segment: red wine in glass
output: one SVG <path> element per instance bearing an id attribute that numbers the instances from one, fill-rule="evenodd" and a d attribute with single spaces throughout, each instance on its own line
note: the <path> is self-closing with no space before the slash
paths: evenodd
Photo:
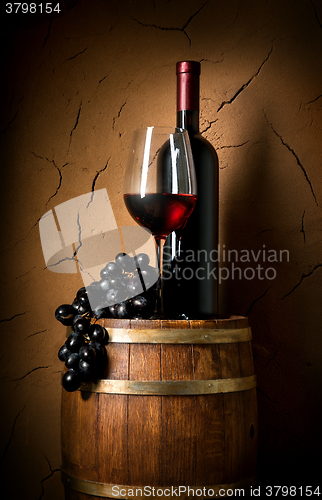
<path id="1" fill-rule="evenodd" d="M 185 222 L 192 212 L 197 199 L 196 195 L 188 194 L 157 193 L 147 194 L 143 197 L 138 194 L 124 194 L 124 200 L 128 211 L 136 222 L 142 226 L 150 230 L 153 236 L 164 239 L 173 231 L 179 228 Z"/>
<path id="2" fill-rule="evenodd" d="M 124 199 L 127 210 L 135 221 L 153 234 L 156 246 L 158 261 L 159 278 L 157 282 L 157 291 L 155 313 L 155 318 L 163 318 L 163 281 L 162 277 L 163 255 L 163 245 L 167 236 L 174 231 L 184 225 L 194 208 L 197 196 L 196 178 L 188 131 L 179 128 L 167 127 L 148 127 L 134 131 L 130 148 L 124 184 Z"/>

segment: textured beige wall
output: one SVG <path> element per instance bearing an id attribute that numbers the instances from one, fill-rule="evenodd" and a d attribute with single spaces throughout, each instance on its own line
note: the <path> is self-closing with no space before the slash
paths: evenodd
<path id="1" fill-rule="evenodd" d="M 201 60 L 201 129 L 217 150 L 220 162 L 220 242 L 228 249 L 289 250 L 289 262 L 276 263 L 276 279 L 226 280 L 221 285 L 221 309 L 223 314 L 248 314 L 253 331 L 253 347 L 257 375 L 260 424 L 259 477 L 262 484 L 318 484 L 318 478 L 311 471 L 321 449 L 322 269 L 322 194 L 321 175 L 322 113 L 322 5 L 320 0 L 236 0 L 66 1 L 60 3 L 63 12 L 52 20 L 39 15 L 30 29 L 22 29 L 29 21 L 23 18 L 20 31 L 7 35 L 2 60 L 5 68 L 1 110 L 1 297 L 0 301 L 2 405 L 0 461 L 3 474 L 1 490 L 8 488 L 5 499 L 62 500 L 63 492 L 60 483 L 60 373 L 62 368 L 56 354 L 66 334 L 53 317 L 57 305 L 71 301 L 82 282 L 79 274 L 54 274 L 45 267 L 39 235 L 38 219 L 57 205 L 92 190 L 106 187 L 119 225 L 132 224 L 123 204 L 121 190 L 131 131 L 138 126 L 175 124 L 176 61 L 187 59 Z M 12 19 L 8 29 L 18 28 Z M 265 269 L 273 265 L 259 261 Z"/>

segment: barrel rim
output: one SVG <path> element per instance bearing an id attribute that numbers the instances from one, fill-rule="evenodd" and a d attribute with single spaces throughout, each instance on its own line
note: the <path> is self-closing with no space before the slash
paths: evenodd
<path id="1" fill-rule="evenodd" d="M 203 343 L 222 343 L 239 342 L 251 340 L 251 331 L 247 317 L 241 316 L 230 316 L 232 317 L 221 319 L 191 320 L 168 320 L 122 319 L 102 318 L 94 321 L 108 330 L 110 342 L 131 343 Z M 72 326 L 67 326 L 66 338 L 72 333 Z M 173 340 L 176 331 L 177 339 Z"/>
<path id="2" fill-rule="evenodd" d="M 135 496 L 128 493 L 131 491 L 143 490 L 144 486 L 110 484 L 96 481 L 89 480 L 73 476 L 61 468 L 61 480 L 64 486 L 73 490 L 93 496 L 97 496 L 105 498 L 122 498 L 126 500 L 137 498 L 141 499 L 151 495 Z M 205 490 L 208 492 L 212 491 L 217 495 L 221 489 L 226 491 L 238 488 L 242 488 L 247 489 L 256 483 L 256 472 L 254 475 L 240 479 L 231 483 L 208 485 L 189 486 L 190 490 Z M 158 490 L 163 491 L 163 495 L 158 495 L 159 500 L 166 500 L 169 496 L 166 491 L 172 488 L 172 486 L 151 486 Z M 118 487 L 121 490 L 126 490 L 126 495 L 115 495 L 114 487 Z M 182 500 L 186 500 L 188 498 L 187 494 L 179 494 L 175 496 Z M 212 492 L 210 496 L 203 496 L 204 499 L 213 498 Z M 179 486 L 174 486 L 174 488 L 179 488 Z"/>
<path id="3" fill-rule="evenodd" d="M 221 344 L 247 342 L 252 340 L 252 336 L 250 327 L 245 328 L 233 329 L 183 329 L 171 328 L 155 329 L 113 328 L 107 327 L 109 338 L 109 343 L 121 343 L 168 344 Z"/>
<path id="4" fill-rule="evenodd" d="M 232 378 L 220 379 L 192 380 L 166 380 L 148 381 L 103 379 L 90 383 L 82 383 L 78 391 L 109 394 L 118 394 L 140 396 L 192 396 L 240 392 L 250 390 L 256 388 L 257 379 L 255 374 L 249 376 Z"/>
<path id="5" fill-rule="evenodd" d="M 138 319 L 124 319 L 102 318 L 97 320 L 97 322 L 106 328 L 120 328 L 143 329 L 163 329 L 174 328 L 191 330 L 198 329 L 210 329 L 214 330 L 247 328 L 249 325 L 248 318 L 244 316 L 231 316 L 228 318 L 206 319 L 184 320 L 160 320 Z"/>

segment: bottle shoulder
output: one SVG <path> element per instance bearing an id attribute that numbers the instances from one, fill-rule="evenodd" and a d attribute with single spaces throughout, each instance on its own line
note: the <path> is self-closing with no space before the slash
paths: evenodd
<path id="1" fill-rule="evenodd" d="M 209 140 L 204 137 L 204 136 L 199 132 L 195 134 L 190 138 L 194 141 L 198 143 L 204 144 L 205 145 L 211 149 L 213 149 L 215 152 L 215 149 Z"/>
<path id="2" fill-rule="evenodd" d="M 190 137 L 190 140 L 193 154 L 195 159 L 205 160 L 210 161 L 214 164 L 214 166 L 218 167 L 218 157 L 215 149 L 211 143 L 199 133 Z"/>

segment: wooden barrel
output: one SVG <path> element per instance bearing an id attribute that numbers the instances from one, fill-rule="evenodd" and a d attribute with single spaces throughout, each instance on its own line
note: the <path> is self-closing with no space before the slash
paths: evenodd
<path id="1" fill-rule="evenodd" d="M 102 498 L 189 497 L 211 498 L 217 496 L 232 496 L 232 491 L 237 488 L 247 489 L 255 484 L 257 452 L 257 418 L 256 379 L 254 373 L 251 343 L 251 333 L 247 318 L 233 317 L 225 320 L 207 321 L 171 321 L 113 320 L 103 319 L 99 321 L 109 331 L 110 341 L 107 346 L 108 362 L 106 377 L 92 384 L 85 384 L 75 393 L 62 392 L 62 480 L 65 486 L 66 500 L 98 500 Z"/>

